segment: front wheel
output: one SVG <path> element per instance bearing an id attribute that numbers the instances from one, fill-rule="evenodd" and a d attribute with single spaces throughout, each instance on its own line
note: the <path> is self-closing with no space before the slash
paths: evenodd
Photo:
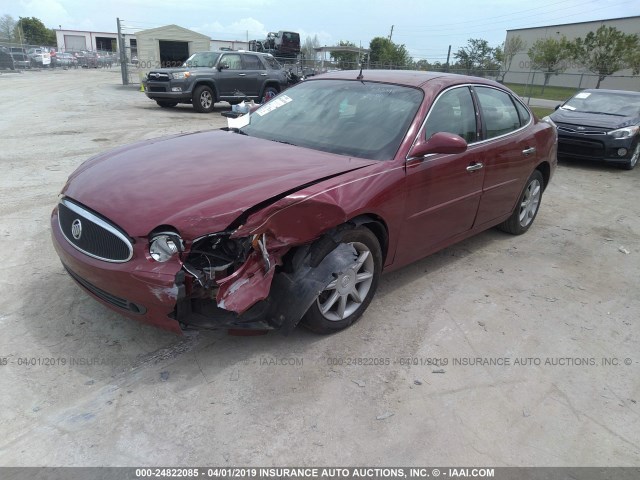
<path id="1" fill-rule="evenodd" d="M 356 250 L 357 257 L 349 267 L 339 272 L 334 272 L 334 278 L 319 295 L 301 321 L 302 325 L 315 332 L 324 334 L 336 332 L 345 329 L 359 319 L 370 303 L 376 291 L 382 268 L 382 257 L 380 245 L 376 236 L 367 227 L 361 227 L 354 229 L 341 231 L 339 242 L 350 245 Z M 328 250 L 322 257 L 327 255 L 333 250 Z"/>
<path id="2" fill-rule="evenodd" d="M 544 187 L 544 180 L 540 171 L 535 170 L 527 181 L 525 187 L 511 216 L 504 222 L 497 227 L 508 233 L 519 235 L 525 233 L 531 226 L 538 212 Z"/>
<path id="3" fill-rule="evenodd" d="M 628 161 L 622 164 L 622 168 L 626 170 L 632 170 L 637 164 L 640 157 L 640 139 L 637 139 L 632 146 L 631 149 L 633 153 Z"/>
<path id="4" fill-rule="evenodd" d="M 203 85 L 197 87 L 194 91 L 192 101 L 193 106 L 196 111 L 202 113 L 209 113 L 213 111 L 214 107 L 215 100 L 214 96 L 213 91 L 209 86 Z"/>

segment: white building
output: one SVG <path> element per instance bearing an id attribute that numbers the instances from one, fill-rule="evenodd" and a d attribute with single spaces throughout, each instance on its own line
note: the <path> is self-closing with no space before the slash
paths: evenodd
<path id="1" fill-rule="evenodd" d="M 117 52 L 119 49 L 116 33 L 106 32 L 97 32 L 77 30 L 68 30 L 56 29 L 57 50 L 61 52 L 74 52 L 83 50 Z M 135 35 L 129 34 L 124 34 L 125 43 L 128 48 L 133 46 L 135 49 Z M 130 43 L 133 39 L 133 45 Z"/>
<path id="2" fill-rule="evenodd" d="M 536 40 L 548 38 L 559 38 L 566 37 L 569 41 L 580 37 L 584 38 L 591 31 L 595 32 L 602 25 L 611 26 L 627 34 L 640 34 L 640 16 L 635 16 L 586 22 L 507 30 L 505 44 L 511 38 L 518 36 L 526 43 L 525 49 L 514 56 L 509 72 L 505 75 L 505 82 L 527 84 L 542 84 L 545 76 L 539 72 L 534 77 L 527 52 Z M 595 74 L 569 61 L 567 69 L 562 73 L 549 79 L 549 85 L 582 88 L 595 88 L 598 78 Z M 633 76 L 631 69 L 626 69 L 618 72 L 602 81 L 600 88 L 635 90 L 640 90 L 640 76 Z"/>

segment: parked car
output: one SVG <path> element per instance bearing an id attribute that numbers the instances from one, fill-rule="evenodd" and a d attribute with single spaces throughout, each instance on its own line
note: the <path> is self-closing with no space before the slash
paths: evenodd
<path id="1" fill-rule="evenodd" d="M 44 48 L 30 48 L 27 53 L 30 59 L 31 63 L 33 67 L 49 67 L 51 64 L 51 58 L 49 52 Z"/>
<path id="2" fill-rule="evenodd" d="M 14 67 L 17 69 L 27 69 L 31 68 L 31 61 L 28 56 L 24 53 L 10 53 L 13 59 Z"/>
<path id="3" fill-rule="evenodd" d="M 191 103 L 197 112 L 206 113 L 213 111 L 215 102 L 226 101 L 233 104 L 241 102 L 243 98 L 265 101 L 270 99 L 287 87 L 287 73 L 270 54 L 236 51 L 211 51 L 195 53 L 185 61 L 182 67 L 152 70 L 147 76 L 144 89 L 147 97 L 157 102 L 159 106 L 167 108 L 174 107 L 179 103 Z"/>
<path id="4" fill-rule="evenodd" d="M 558 156 L 562 157 L 601 161 L 615 164 L 630 171 L 637 165 L 640 154 L 640 92 L 613 90 L 587 89 L 580 92 L 558 107 L 549 117 L 557 125 L 558 135 Z"/>
<path id="5" fill-rule="evenodd" d="M 6 48 L 0 48 L 0 69 L 13 70 L 15 69 L 14 60 L 12 56 Z"/>
<path id="6" fill-rule="evenodd" d="M 78 56 L 78 65 L 84 68 L 98 68 L 98 55 L 96 52 L 84 51 Z"/>
<path id="7" fill-rule="evenodd" d="M 69 178 L 51 218 L 54 246 L 70 276 L 96 299 L 124 315 L 177 332 L 186 326 L 206 328 L 280 329 L 286 332 L 301 322 L 314 331 L 326 333 L 346 328 L 361 316 L 375 293 L 381 272 L 397 269 L 495 225 L 512 234 L 526 233 L 534 221 L 544 192 L 556 167 L 557 132 L 552 124 L 538 120 L 512 91 L 491 80 L 440 73 L 371 70 L 338 72 L 319 76 L 297 84 L 251 113 L 246 126 L 148 140 L 99 155 L 82 164 Z"/>
<path id="8" fill-rule="evenodd" d="M 78 60 L 73 54 L 69 53 L 58 53 L 56 61 L 57 62 L 57 66 L 62 67 L 70 68 L 71 67 L 78 67 Z"/>
<path id="9" fill-rule="evenodd" d="M 113 67 L 112 66 L 114 62 L 113 58 L 110 54 L 100 53 L 97 56 L 98 67 L 104 68 L 111 67 Z"/>

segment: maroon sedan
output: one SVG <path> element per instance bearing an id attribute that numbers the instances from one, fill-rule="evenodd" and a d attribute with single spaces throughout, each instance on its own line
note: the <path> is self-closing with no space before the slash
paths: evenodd
<path id="1" fill-rule="evenodd" d="M 54 245 L 69 275 L 96 299 L 124 315 L 177 332 L 184 328 L 277 329 L 286 332 L 300 323 L 318 332 L 327 333 L 347 328 L 362 315 L 374 295 L 382 272 L 394 270 L 495 225 L 512 235 L 527 232 L 536 217 L 543 192 L 556 166 L 557 137 L 554 125 L 537 120 L 516 95 L 501 85 L 485 79 L 447 74 L 399 71 L 348 71 L 318 76 L 287 90 L 251 114 L 249 125 L 144 141 L 94 157 L 78 168 L 69 178 L 51 218 Z"/>

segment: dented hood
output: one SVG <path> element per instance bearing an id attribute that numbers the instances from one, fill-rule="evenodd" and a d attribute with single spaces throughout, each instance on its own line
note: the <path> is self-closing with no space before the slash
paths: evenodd
<path id="1" fill-rule="evenodd" d="M 378 162 L 347 157 L 259 139 L 225 131 L 208 131 L 147 141 L 123 147 L 88 160 L 72 174 L 62 193 L 78 201 L 111 220 L 132 236 L 144 236 L 160 225 L 173 225 L 186 238 L 223 230 L 244 211 L 258 204 L 268 204 L 270 199 L 325 178 L 370 165 Z"/>

